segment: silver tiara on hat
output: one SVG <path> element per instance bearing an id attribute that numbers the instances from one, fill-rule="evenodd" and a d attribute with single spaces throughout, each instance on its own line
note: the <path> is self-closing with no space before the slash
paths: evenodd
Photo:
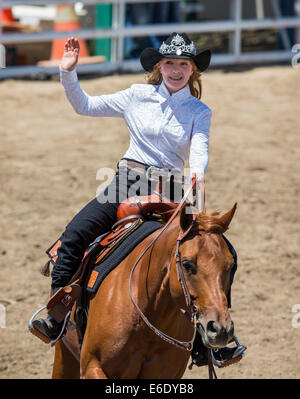
<path id="1" fill-rule="evenodd" d="M 178 34 L 177 35 L 173 37 L 170 44 L 166 44 L 164 41 L 159 48 L 159 52 L 162 54 L 175 54 L 179 56 L 183 53 L 189 53 L 195 55 L 196 55 L 196 49 L 193 43 L 193 42 L 186 44 L 186 43 L 183 37 Z"/>

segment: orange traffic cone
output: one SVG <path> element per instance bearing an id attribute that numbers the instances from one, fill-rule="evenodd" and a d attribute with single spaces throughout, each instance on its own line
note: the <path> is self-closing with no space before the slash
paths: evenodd
<path id="1" fill-rule="evenodd" d="M 80 25 L 76 14 L 73 5 L 58 5 L 53 29 L 56 31 L 80 31 Z M 52 44 L 51 55 L 51 59 L 46 61 L 39 61 L 36 65 L 43 67 L 51 67 L 58 66 L 61 61 L 64 51 L 64 46 L 67 39 L 55 39 Z M 90 57 L 88 51 L 85 41 L 79 38 L 80 51 L 79 55 L 78 64 L 97 63 L 102 62 L 106 60 L 104 56 L 94 56 Z"/>
<path id="2" fill-rule="evenodd" d="M 31 31 L 34 32 L 38 30 L 34 27 L 29 25 L 25 25 L 19 22 L 15 19 L 11 8 L 6 8 L 1 10 L 1 21 L 4 33 L 5 32 L 11 32 L 9 31 L 18 32 L 29 32 Z"/>
<path id="3" fill-rule="evenodd" d="M 2 25 L 4 29 L 4 31 L 8 30 L 12 30 L 19 29 L 21 26 L 15 19 L 12 12 L 11 8 L 6 8 L 1 10 L 1 17 Z"/>
<path id="4" fill-rule="evenodd" d="M 73 31 L 80 30 L 80 26 L 78 20 L 78 18 L 72 5 L 58 5 L 57 7 L 56 18 L 54 24 L 54 31 Z M 52 44 L 51 59 L 54 60 L 61 59 L 63 55 L 66 39 L 55 39 Z M 80 52 L 79 57 L 87 57 L 89 56 L 86 44 L 84 40 L 79 39 L 80 48 Z"/>
<path id="5" fill-rule="evenodd" d="M 5 9 L 2 9 L 1 17 L 2 21 L 2 24 L 7 24 L 11 23 L 15 21 L 13 15 L 12 10 L 9 8 Z"/>

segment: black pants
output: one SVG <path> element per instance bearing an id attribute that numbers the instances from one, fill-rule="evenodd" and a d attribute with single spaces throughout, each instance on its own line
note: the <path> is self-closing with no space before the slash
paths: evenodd
<path id="1" fill-rule="evenodd" d="M 71 221 L 60 238 L 61 244 L 57 252 L 58 256 L 56 260 L 51 274 L 52 280 L 52 290 L 54 291 L 61 287 L 66 286 L 78 269 L 82 260 L 85 251 L 88 247 L 96 238 L 110 230 L 117 218 L 117 209 L 121 202 L 125 199 L 135 195 L 150 195 L 157 189 L 156 184 L 158 183 L 148 180 L 146 173 L 139 173 L 133 170 L 119 167 L 111 183 L 94 199 L 87 204 Z M 165 183 L 164 194 L 170 200 L 177 203 L 181 200 L 183 193 L 182 184 L 174 182 L 174 176 Z M 236 254 L 234 249 L 227 239 L 224 238 L 236 262 Z M 232 284 L 234 274 L 236 270 L 236 265 L 232 272 L 231 279 Z M 230 305 L 230 294 L 228 301 Z"/>
<path id="2" fill-rule="evenodd" d="M 85 206 L 71 221 L 60 238 L 61 245 L 57 252 L 58 256 L 54 264 L 53 270 L 51 274 L 52 278 L 52 290 L 67 285 L 79 267 L 85 251 L 89 245 L 99 236 L 109 231 L 117 219 L 117 209 L 121 202 L 127 198 L 136 195 L 150 195 L 155 191 L 157 183 L 148 179 L 145 173 L 139 173 L 134 170 L 119 167 L 111 183 L 94 199 Z M 172 201 L 179 202 L 182 197 L 182 184 L 174 183 L 174 176 L 165 183 L 164 195 Z"/>

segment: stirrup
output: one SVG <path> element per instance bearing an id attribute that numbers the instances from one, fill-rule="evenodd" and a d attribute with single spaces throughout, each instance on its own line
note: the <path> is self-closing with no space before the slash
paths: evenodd
<path id="1" fill-rule="evenodd" d="M 28 323 L 28 328 L 31 333 L 36 336 L 40 339 L 46 344 L 50 343 L 51 347 L 52 346 L 64 335 L 65 329 L 69 319 L 71 312 L 70 310 L 66 315 L 63 323 L 62 328 L 59 334 L 56 338 L 52 340 L 48 337 L 43 334 L 38 330 L 34 327 L 32 323 L 38 314 L 47 308 L 47 306 L 44 306 L 41 308 L 33 314 Z"/>
<path id="2" fill-rule="evenodd" d="M 243 357 L 245 353 L 244 353 L 247 348 L 243 345 L 240 342 L 236 336 L 234 336 L 233 339 L 237 346 L 236 347 L 236 352 L 235 356 L 229 359 L 220 360 L 216 359 L 215 355 L 218 351 L 218 349 L 211 349 L 211 355 L 214 366 L 215 365 L 220 368 L 226 367 L 232 364 L 234 364 L 240 361 Z"/>

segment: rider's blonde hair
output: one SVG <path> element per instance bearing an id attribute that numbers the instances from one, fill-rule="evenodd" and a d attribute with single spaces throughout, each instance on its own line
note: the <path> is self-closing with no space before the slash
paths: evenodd
<path id="1" fill-rule="evenodd" d="M 191 63 L 193 70 L 193 72 L 189 80 L 189 85 L 191 93 L 195 98 L 201 99 L 202 91 L 201 76 L 201 72 L 197 70 L 197 68 L 195 64 L 192 60 L 187 60 Z M 162 76 L 160 70 L 158 66 L 159 62 L 154 66 L 153 70 L 146 75 L 146 80 L 148 84 L 152 84 L 157 85 L 161 84 L 162 80 Z"/>

